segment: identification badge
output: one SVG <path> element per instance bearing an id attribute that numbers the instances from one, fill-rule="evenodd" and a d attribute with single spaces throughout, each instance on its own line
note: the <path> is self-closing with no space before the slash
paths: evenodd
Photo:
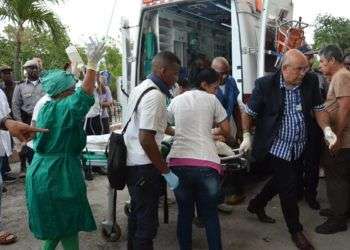
<path id="1" fill-rule="evenodd" d="M 302 111 L 302 106 L 303 105 L 299 104 L 297 105 L 296 106 L 296 110 L 298 111 Z"/>

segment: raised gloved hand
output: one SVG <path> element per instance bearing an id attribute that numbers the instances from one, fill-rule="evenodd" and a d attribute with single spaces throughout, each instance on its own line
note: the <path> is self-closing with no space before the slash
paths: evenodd
<path id="1" fill-rule="evenodd" d="M 179 184 L 179 178 L 171 171 L 167 172 L 169 173 L 163 174 L 162 174 L 171 190 L 173 190 L 177 188 Z"/>
<path id="2" fill-rule="evenodd" d="M 326 141 L 329 145 L 329 148 L 333 147 L 337 141 L 337 137 L 336 135 L 328 125 L 327 127 L 325 127 L 323 131 L 324 133 L 324 137 Z"/>
<path id="3" fill-rule="evenodd" d="M 96 72 L 98 62 L 100 61 L 105 51 L 105 43 L 103 42 L 99 42 L 90 38 L 90 43 L 87 44 L 87 56 L 88 60 L 87 69 L 95 70 Z"/>
<path id="4" fill-rule="evenodd" d="M 248 152 L 251 148 L 252 144 L 251 139 L 251 134 L 249 132 L 245 132 L 244 134 L 243 132 L 243 140 L 241 144 L 240 143 L 239 151 L 240 153 L 244 153 Z"/>

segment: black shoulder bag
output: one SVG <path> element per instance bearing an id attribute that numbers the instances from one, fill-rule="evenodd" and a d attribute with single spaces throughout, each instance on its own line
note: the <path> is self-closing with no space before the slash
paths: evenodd
<path id="1" fill-rule="evenodd" d="M 136 111 L 138 107 L 141 100 L 145 94 L 154 89 L 157 89 L 154 87 L 150 87 L 145 90 L 140 96 L 136 103 L 135 107 L 128 121 L 120 134 L 115 133 L 111 133 L 108 146 L 108 157 L 107 174 L 108 178 L 111 188 L 118 190 L 122 190 L 125 188 L 127 177 L 127 167 L 126 163 L 127 159 L 127 149 L 124 140 L 124 135 L 131 120 L 133 115 Z"/>

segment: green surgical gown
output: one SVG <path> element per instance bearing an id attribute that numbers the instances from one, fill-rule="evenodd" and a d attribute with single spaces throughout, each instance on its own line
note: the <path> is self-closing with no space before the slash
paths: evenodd
<path id="1" fill-rule="evenodd" d="M 30 230 L 31 230 L 36 238 L 44 240 L 49 239 L 55 239 L 74 234 L 80 231 L 91 231 L 96 230 L 96 225 L 88 202 L 85 184 L 80 163 L 80 156 L 82 151 L 86 144 L 86 137 L 83 127 L 85 116 L 94 102 L 94 97 L 86 94 L 83 89 L 79 88 L 74 94 L 63 99 L 50 101 L 43 106 L 39 114 L 36 125 L 51 130 L 47 133 L 37 133 L 33 143 L 35 152 L 33 160 L 27 171 L 26 182 L 26 195 Z"/>

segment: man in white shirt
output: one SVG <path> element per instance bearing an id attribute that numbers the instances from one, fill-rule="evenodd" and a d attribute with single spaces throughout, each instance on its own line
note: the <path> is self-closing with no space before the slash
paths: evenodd
<path id="1" fill-rule="evenodd" d="M 0 173 L 3 166 L 4 167 L 5 160 L 6 156 L 10 156 L 12 153 L 11 141 L 9 132 L 8 131 L 0 130 Z M 12 240 L 9 242 L 14 242 L 16 237 L 13 235 L 7 232 L 3 232 L 2 218 L 1 213 L 1 200 L 3 185 L 3 181 L 1 173 L 0 176 L 0 245 L 4 243 L 4 244 L 10 239 Z M 6 96 L 2 90 L 0 90 L 0 117 L 2 118 L 9 115 L 10 113 L 10 109 L 7 100 Z"/>
<path id="2" fill-rule="evenodd" d="M 131 117 L 124 138 L 127 149 L 127 157 L 128 173 L 127 182 L 128 188 L 131 198 L 131 211 L 128 222 L 128 250 L 149 250 L 153 249 L 153 240 L 156 236 L 158 225 L 158 208 L 162 173 L 172 190 L 178 186 L 178 179 L 169 169 L 159 150 L 162 139 L 167 128 L 166 98 L 171 96 L 169 90 L 177 81 L 180 64 L 179 60 L 172 52 L 160 52 L 154 58 L 152 64 L 152 74 L 138 86 L 134 88 L 130 95 L 127 111 L 127 118 Z M 144 92 L 151 88 L 155 88 L 144 94 L 135 112 L 134 111 L 137 101 Z"/>

